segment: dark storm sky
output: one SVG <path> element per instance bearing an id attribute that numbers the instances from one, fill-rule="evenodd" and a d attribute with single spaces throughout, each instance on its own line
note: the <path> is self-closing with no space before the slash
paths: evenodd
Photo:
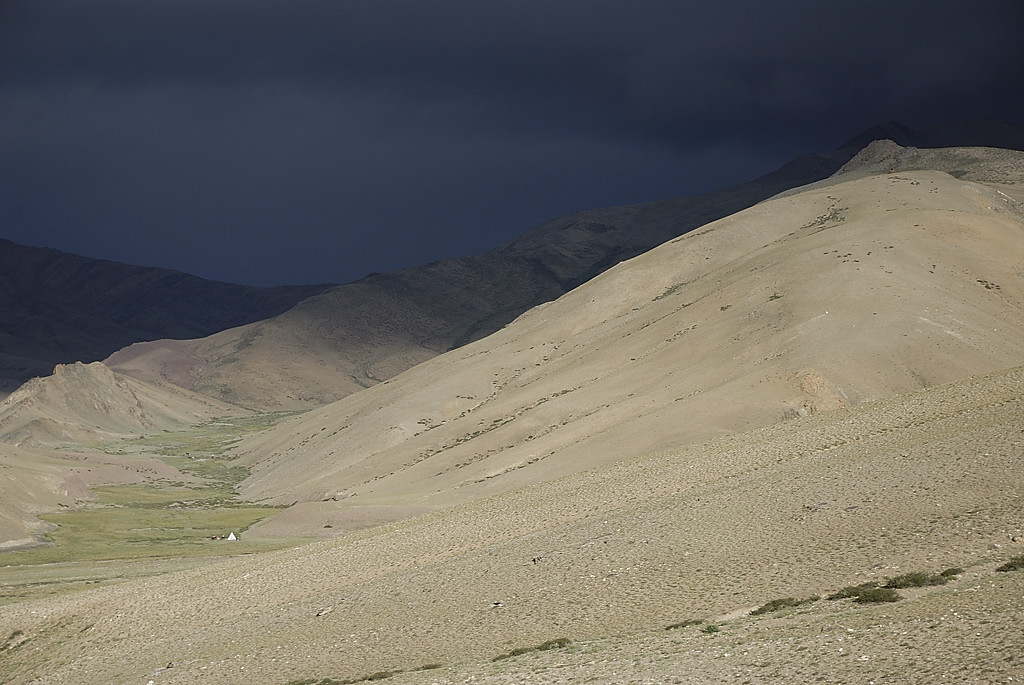
<path id="1" fill-rule="evenodd" d="M 858 2 L 697 0 L 362 0 L 0 0 L 0 238 L 92 256 L 185 271 L 208 278 L 259 285 L 350 281 L 366 274 L 481 251 L 550 218 L 593 207 L 693 194 L 753 178 L 804 152 L 828 151 L 871 125 L 891 120 L 918 127 L 976 115 L 1020 122 L 1024 67 L 1024 0 L 862 0 Z"/>

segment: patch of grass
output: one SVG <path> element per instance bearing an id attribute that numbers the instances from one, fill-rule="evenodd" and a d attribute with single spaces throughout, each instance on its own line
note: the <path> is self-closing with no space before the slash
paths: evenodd
<path id="1" fill-rule="evenodd" d="M 679 622 L 669 625 L 664 628 L 665 631 L 671 630 L 704 624 L 704 620 L 700 619 L 689 619 L 684 621 Z"/>
<path id="2" fill-rule="evenodd" d="M 772 600 L 751 612 L 751 615 L 762 615 L 768 613 L 815 602 L 819 600 L 820 596 L 812 596 L 805 599 L 800 600 L 791 597 Z"/>
<path id="3" fill-rule="evenodd" d="M 536 651 L 543 651 L 568 647 L 573 643 L 569 638 L 556 638 L 558 639 L 549 640 L 536 646 L 530 647 L 523 647 L 514 649 L 509 652 L 493 658 L 492 661 L 498 661 Z"/>
<path id="4" fill-rule="evenodd" d="M 924 587 L 942 585 L 949 582 L 949 577 L 937 574 L 926 572 L 913 572 L 894 577 L 888 579 L 883 588 L 899 589 L 917 587 Z"/>
<path id="5" fill-rule="evenodd" d="M 249 543 L 243 539 L 236 541 L 213 540 L 213 536 L 225 536 L 231 532 L 240 533 L 259 520 L 279 512 L 279 508 L 238 505 L 213 508 L 193 507 L 172 507 L 156 508 L 150 502 L 139 506 L 127 504 L 105 507 L 94 507 L 45 515 L 39 517 L 58 526 L 48 536 L 55 545 L 5 553 L 4 565 L 25 565 L 124 559 L 183 557 L 235 554 L 267 549 L 267 543 Z"/>
<path id="6" fill-rule="evenodd" d="M 222 455 L 243 437 L 268 429 L 285 419 L 303 412 L 300 411 L 283 411 L 219 418 L 200 425 L 173 431 L 164 431 L 141 437 L 127 442 L 127 447 L 133 450 L 140 449 L 166 456 L 201 456 Z M 125 448 L 125 443 L 113 443 L 114 448 Z"/>
<path id="7" fill-rule="evenodd" d="M 151 476 L 143 483 L 90 488 L 97 499 L 38 517 L 57 527 L 41 541 L 52 543 L 21 550 L 3 552 L 0 573 L 0 604 L 39 594 L 57 594 L 82 585 L 117 578 L 124 573 L 135 574 L 133 561 L 161 559 L 170 561 L 254 553 L 295 545 L 299 539 L 263 540 L 249 539 L 243 534 L 255 523 L 280 511 L 281 507 L 257 506 L 240 500 L 235 488 L 249 473 L 235 459 L 222 455 L 244 436 L 268 428 L 298 412 L 277 413 L 224 418 L 177 431 L 162 431 L 141 438 L 107 443 L 98 448 L 112 454 L 153 456 L 197 478 L 184 478 L 178 481 Z M 75 570 L 51 579 L 52 565 L 73 565 Z M 126 562 L 120 572 L 101 562 L 114 560 Z M 241 538 L 236 541 L 217 539 L 233 532 Z"/>
<path id="8" fill-rule="evenodd" d="M 297 412 L 276 412 L 265 414 L 223 418 L 178 431 L 162 431 L 148 436 L 103 446 L 108 452 L 156 454 L 163 461 L 203 479 L 200 483 L 189 484 L 156 480 L 138 484 L 96 487 L 91 489 L 97 499 L 81 507 L 39 516 L 57 527 L 47 537 L 54 545 L 4 553 L 3 559 L 6 566 L 21 566 L 52 563 L 206 556 L 246 553 L 284 546 L 283 543 L 214 540 L 216 536 L 241 533 L 260 520 L 280 511 L 279 507 L 254 506 L 239 500 L 235 488 L 248 474 L 248 470 L 220 455 L 245 435 L 264 430 Z"/>
<path id="9" fill-rule="evenodd" d="M 1008 561 L 995 569 L 998 572 L 1009 572 L 1024 569 L 1024 555 L 1020 555 L 1012 558 Z"/>
<path id="10" fill-rule="evenodd" d="M 191 487 L 180 484 L 152 483 L 100 486 L 91 488 L 91 492 L 98 497 L 98 502 L 102 507 L 161 508 L 212 508 L 229 501 L 233 502 L 236 506 L 240 504 L 233 493 L 224 488 L 213 486 L 201 486 Z"/>

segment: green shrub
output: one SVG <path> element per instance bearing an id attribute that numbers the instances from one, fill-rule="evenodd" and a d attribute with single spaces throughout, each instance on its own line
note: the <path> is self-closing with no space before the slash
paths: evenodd
<path id="1" fill-rule="evenodd" d="M 770 601 L 751 612 L 751 615 L 760 615 L 780 610 L 785 608 L 794 607 L 818 601 L 821 597 L 813 596 L 802 600 L 798 600 L 794 598 L 782 598 Z"/>
<path id="2" fill-rule="evenodd" d="M 949 582 L 949 577 L 940 574 L 936 574 L 925 572 L 913 572 L 890 578 L 883 587 L 887 588 L 898 589 L 916 587 L 923 587 L 941 585 Z"/>
<path id="3" fill-rule="evenodd" d="M 854 597 L 854 602 L 861 603 L 878 603 L 895 602 L 901 600 L 901 595 L 894 589 L 886 587 L 877 587 L 870 589 L 866 589 Z"/>
<path id="4" fill-rule="evenodd" d="M 712 624 L 707 624 L 701 631 L 706 634 L 711 634 L 718 633 L 720 630 L 719 626 Z"/>
<path id="5" fill-rule="evenodd" d="M 855 602 L 862 603 L 869 603 L 892 602 L 898 601 L 902 597 L 892 587 L 879 587 L 877 582 L 872 581 L 858 585 L 845 587 L 833 594 L 828 596 L 828 599 L 833 600 L 852 598 Z"/>
<path id="6" fill-rule="evenodd" d="M 999 572 L 1006 572 L 1024 569 L 1024 556 L 1017 556 L 1010 559 L 1009 561 L 998 567 L 995 570 Z"/>

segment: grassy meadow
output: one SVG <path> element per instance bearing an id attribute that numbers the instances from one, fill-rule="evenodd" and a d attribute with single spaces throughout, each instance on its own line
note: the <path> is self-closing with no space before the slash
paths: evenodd
<path id="1" fill-rule="evenodd" d="M 244 436 L 270 427 L 291 413 L 274 413 L 218 420 L 180 431 L 168 431 L 136 439 L 96 446 L 107 453 L 156 457 L 181 471 L 182 480 L 152 478 L 142 483 L 92 487 L 93 499 L 39 518 L 55 526 L 47 536 L 49 544 L 0 554 L 0 604 L 98 583 L 186 567 L 221 557 L 248 554 L 291 545 L 297 540 L 247 540 L 244 533 L 249 526 L 281 509 L 242 502 L 234 489 L 248 473 L 224 453 Z M 225 539 L 233 532 L 238 540 Z"/>

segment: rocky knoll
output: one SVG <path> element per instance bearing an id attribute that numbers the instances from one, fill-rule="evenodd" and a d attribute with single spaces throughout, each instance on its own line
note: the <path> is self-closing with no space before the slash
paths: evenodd
<path id="1" fill-rule="evenodd" d="M 0 441 L 19 447 L 89 444 L 193 424 L 215 417 L 241 413 L 238 408 L 189 392 L 167 383 L 147 383 L 114 372 L 99 362 L 87 364 L 58 365 L 51 376 L 31 380 L 0 403 Z"/>

